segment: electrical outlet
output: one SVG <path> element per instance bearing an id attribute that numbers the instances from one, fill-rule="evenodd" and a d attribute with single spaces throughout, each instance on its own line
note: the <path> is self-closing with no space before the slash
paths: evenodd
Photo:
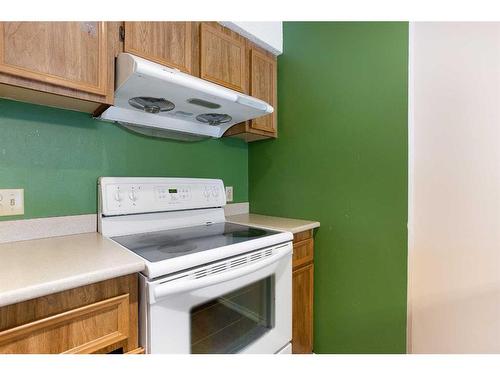
<path id="1" fill-rule="evenodd" d="M 233 187 L 231 186 L 227 186 L 225 187 L 226 201 L 228 202 L 232 202 L 233 200 Z"/>
<path id="2" fill-rule="evenodd" d="M 0 216 L 24 215 L 24 189 L 0 189 Z"/>

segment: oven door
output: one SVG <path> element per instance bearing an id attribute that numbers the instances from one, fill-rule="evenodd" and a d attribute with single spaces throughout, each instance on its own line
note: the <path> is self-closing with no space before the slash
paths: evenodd
<path id="1" fill-rule="evenodd" d="M 276 353 L 290 342 L 292 333 L 291 311 L 291 294 L 292 244 L 288 243 L 235 257 L 177 274 L 164 279 L 145 283 L 146 299 L 146 319 L 142 319 L 142 329 L 147 328 L 142 340 L 148 353 Z"/>

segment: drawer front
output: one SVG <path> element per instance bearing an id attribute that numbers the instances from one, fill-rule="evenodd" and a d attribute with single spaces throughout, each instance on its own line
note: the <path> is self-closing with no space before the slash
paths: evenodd
<path id="1" fill-rule="evenodd" d="M 129 293 L 118 296 L 57 314 L 9 329 L 0 332 L 0 353 L 30 353 L 34 354 L 69 353 L 93 353 L 105 347 L 129 339 Z"/>
<path id="2" fill-rule="evenodd" d="M 295 233 L 294 236 L 293 242 L 295 243 L 300 242 L 307 239 L 312 238 L 312 230 L 307 230 L 297 233 Z"/>
<path id="3" fill-rule="evenodd" d="M 309 263 L 313 262 L 314 254 L 314 245 L 313 240 L 314 239 L 310 238 L 293 244 L 293 267 L 294 269 Z"/>

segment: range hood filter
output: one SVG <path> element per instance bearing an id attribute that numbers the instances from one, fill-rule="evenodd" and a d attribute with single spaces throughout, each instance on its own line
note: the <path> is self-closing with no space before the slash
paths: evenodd
<path id="1" fill-rule="evenodd" d="M 175 105 L 171 102 L 163 98 L 143 97 L 136 97 L 129 99 L 128 103 L 133 107 L 148 113 L 155 113 L 171 111 L 175 108 Z"/>
<path id="2" fill-rule="evenodd" d="M 208 124 L 213 126 L 218 125 L 225 123 L 226 123 L 232 120 L 232 117 L 226 114 L 208 113 L 203 114 L 199 115 L 195 118 L 202 123 L 208 123 Z"/>

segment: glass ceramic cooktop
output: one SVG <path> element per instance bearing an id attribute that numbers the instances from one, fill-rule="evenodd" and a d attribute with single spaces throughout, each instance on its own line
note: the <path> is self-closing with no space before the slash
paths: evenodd
<path id="1" fill-rule="evenodd" d="M 151 262 L 155 262 L 208 250 L 268 236 L 278 233 L 274 231 L 250 227 L 242 225 L 224 222 L 205 225 L 180 228 L 154 232 L 112 237 L 112 239 L 142 257 Z"/>

